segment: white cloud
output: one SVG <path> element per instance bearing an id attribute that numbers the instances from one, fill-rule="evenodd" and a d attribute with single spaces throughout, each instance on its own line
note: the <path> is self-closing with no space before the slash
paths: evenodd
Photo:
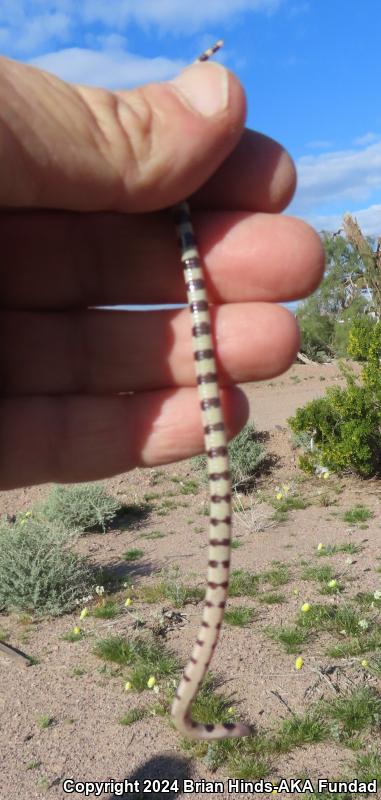
<path id="1" fill-rule="evenodd" d="M 51 0 L 46 11 L 46 0 L 1 0 L 0 11 L 0 28 L 6 29 L 9 52 L 31 54 L 43 46 L 51 49 L 52 40 L 66 35 L 69 28 L 73 31 L 84 30 L 90 26 L 101 24 L 114 33 L 126 32 L 129 24 L 134 23 L 145 30 L 154 29 L 156 33 L 180 33 L 184 38 L 201 30 L 207 25 L 216 25 L 228 22 L 233 25 L 243 12 L 274 12 L 285 0 L 235 0 L 229 3 L 224 0 L 208 0 L 208 2 L 197 2 L 190 0 L 131 0 Z"/>
<path id="2" fill-rule="evenodd" d="M 225 0 L 210 0 L 206 3 L 189 0 L 142 0 L 122 0 L 106 3 L 102 0 L 83 0 L 82 7 L 83 19 L 87 22 L 101 22 L 114 28 L 122 28 L 132 20 L 143 27 L 155 25 L 158 29 L 180 33 L 187 34 L 196 32 L 206 25 L 233 19 L 243 12 L 258 11 L 270 12 L 276 10 L 283 0 L 236 0 L 230 3 Z"/>
<path id="3" fill-rule="evenodd" d="M 160 81 L 169 79 L 179 72 L 183 64 L 163 57 L 150 59 L 137 56 L 122 50 L 106 50 L 101 52 L 83 48 L 68 48 L 63 50 L 50 53 L 30 61 L 33 65 L 50 72 L 69 82 L 79 83 L 107 88 L 126 88 L 152 81 Z"/>
<path id="4" fill-rule="evenodd" d="M 358 150 L 353 149 L 326 153 L 314 156 L 304 156 L 297 161 L 298 177 L 298 187 L 293 206 L 301 215 L 314 206 L 337 203 L 341 201 L 364 201 L 381 187 L 381 140 Z"/>
<path id="5" fill-rule="evenodd" d="M 369 132 L 367 133 L 354 139 L 353 142 L 354 145 L 361 145 L 359 146 L 370 144 L 381 139 L 380 134 L 377 134 L 373 132 Z"/>
<path id="6" fill-rule="evenodd" d="M 69 16 L 59 12 L 51 14 L 43 14 L 35 19 L 28 20 L 19 33 L 17 40 L 17 47 L 20 52 L 31 52 L 45 45 L 45 42 L 52 40 L 61 42 L 67 41 L 71 31 L 71 21 Z"/>

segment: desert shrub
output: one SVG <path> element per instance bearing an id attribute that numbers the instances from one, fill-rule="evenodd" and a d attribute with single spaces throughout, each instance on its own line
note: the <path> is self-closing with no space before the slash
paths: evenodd
<path id="1" fill-rule="evenodd" d="M 306 433 L 310 436 L 314 435 L 314 449 L 305 452 L 299 461 L 300 468 L 311 472 L 318 464 L 338 472 L 350 470 L 364 477 L 372 475 L 379 471 L 381 466 L 381 373 L 380 368 L 381 346 L 381 323 L 376 323 L 372 328 L 367 346 L 361 340 L 361 326 L 354 325 L 350 338 L 350 347 L 354 353 L 366 353 L 367 359 L 362 370 L 362 384 L 357 383 L 353 370 L 341 363 L 340 368 L 347 382 L 347 388 L 332 387 L 328 388 L 325 396 L 308 403 L 303 408 L 298 408 L 294 417 L 289 418 L 288 422 L 294 434 Z"/>
<path id="2" fill-rule="evenodd" d="M 237 487 L 241 486 L 250 481 L 258 471 L 260 465 L 266 457 L 265 448 L 255 439 L 255 427 L 251 424 L 247 424 L 240 432 L 229 444 L 229 454 L 231 466 L 232 485 Z"/>
<path id="3" fill-rule="evenodd" d="M 85 532 L 91 529 L 100 529 L 104 532 L 108 524 L 115 516 L 121 507 L 119 502 L 107 493 L 102 485 L 98 483 L 84 483 L 66 486 L 58 485 L 54 486 L 46 499 L 40 507 L 40 510 L 49 521 L 61 524 L 68 530 L 73 530 Z"/>
<path id="4" fill-rule="evenodd" d="M 69 549 L 76 539 L 62 528 L 53 525 L 36 513 L 31 516 L 20 516 L 12 526 L 4 517 L 0 522 L 0 610 L 11 611 L 24 611 L 38 615 L 45 614 L 56 616 L 72 610 L 76 606 L 75 600 L 87 594 L 94 580 L 93 572 L 87 560 Z"/>
<path id="5" fill-rule="evenodd" d="M 334 325 L 333 321 L 327 316 L 323 316 L 319 313 L 313 314 L 303 314 L 301 313 L 296 315 L 298 320 L 301 340 L 300 345 L 300 350 L 309 358 L 316 362 L 324 362 L 331 354 L 331 343 L 333 335 Z"/>
<path id="6" fill-rule="evenodd" d="M 375 325 L 377 324 L 373 318 L 368 315 L 362 315 L 353 321 L 350 326 L 348 333 L 348 354 L 359 361 L 363 361 L 367 360 L 373 338 L 375 333 Z"/>
<path id="7" fill-rule="evenodd" d="M 266 457 L 265 450 L 260 442 L 256 441 L 255 436 L 255 427 L 251 424 L 247 424 L 240 432 L 228 445 L 229 456 L 232 480 L 233 487 L 241 488 L 250 483 L 250 482 L 258 471 L 260 465 Z M 205 468 L 205 480 L 207 480 L 207 459 L 205 454 L 193 458 L 196 468 Z"/>

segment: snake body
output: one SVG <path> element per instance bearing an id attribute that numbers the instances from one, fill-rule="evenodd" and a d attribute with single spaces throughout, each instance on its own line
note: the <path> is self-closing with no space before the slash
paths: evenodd
<path id="1" fill-rule="evenodd" d="M 188 302 L 191 314 L 193 352 L 204 434 L 205 449 L 207 458 L 210 494 L 210 520 L 207 583 L 207 588 L 201 626 L 190 658 L 178 687 L 172 707 L 172 719 L 177 729 L 190 738 L 210 740 L 250 735 L 250 728 L 242 723 L 204 724 L 191 720 L 190 709 L 207 670 L 218 642 L 228 592 L 231 548 L 231 480 L 225 427 L 221 404 L 208 301 L 202 265 L 193 230 L 188 202 L 184 201 L 174 206 L 172 210 L 180 246 Z M 205 61 L 221 47 L 221 40 L 215 46 L 203 52 L 197 61 Z"/>

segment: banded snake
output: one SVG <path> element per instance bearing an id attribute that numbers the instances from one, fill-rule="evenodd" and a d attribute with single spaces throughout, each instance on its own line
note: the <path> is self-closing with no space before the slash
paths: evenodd
<path id="1" fill-rule="evenodd" d="M 172 719 L 179 732 L 191 738 L 211 740 L 250 735 L 250 728 L 243 723 L 203 724 L 192 720 L 189 715 L 192 704 L 208 668 L 218 642 L 228 591 L 231 548 L 231 480 L 225 426 L 221 405 L 208 302 L 202 265 L 193 230 L 188 202 L 184 200 L 172 208 L 179 241 L 189 308 L 191 313 L 193 354 L 200 402 L 208 469 L 210 496 L 210 520 L 207 583 L 207 588 L 201 626 L 190 658 L 178 687 L 172 707 Z M 205 61 L 224 44 L 221 40 L 201 54 L 197 61 Z"/>

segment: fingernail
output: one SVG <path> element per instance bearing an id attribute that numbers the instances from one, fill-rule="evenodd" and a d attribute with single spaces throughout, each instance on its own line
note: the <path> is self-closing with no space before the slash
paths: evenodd
<path id="1" fill-rule="evenodd" d="M 226 109 L 228 104 L 229 77 L 226 69 L 219 64 L 215 63 L 195 64 L 185 69 L 180 75 L 170 82 L 182 97 L 186 104 L 204 116 L 209 117 L 220 113 Z"/>

